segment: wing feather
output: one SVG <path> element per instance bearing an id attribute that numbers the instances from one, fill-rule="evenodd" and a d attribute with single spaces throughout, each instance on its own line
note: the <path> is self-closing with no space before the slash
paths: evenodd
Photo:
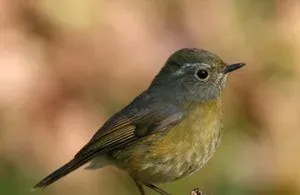
<path id="1" fill-rule="evenodd" d="M 172 109 L 165 107 L 158 110 L 152 111 L 147 110 L 145 111 L 141 111 L 137 114 L 130 113 L 131 117 L 121 112 L 112 117 L 108 122 L 103 125 L 100 129 L 84 147 L 75 155 L 73 159 L 60 168 L 55 171 L 35 185 L 34 188 L 43 188 L 49 185 L 88 162 L 98 155 L 111 151 L 135 141 L 147 135 L 153 131 L 170 129 L 170 127 L 174 125 L 180 121 L 183 117 L 183 113 L 178 110 Z"/>

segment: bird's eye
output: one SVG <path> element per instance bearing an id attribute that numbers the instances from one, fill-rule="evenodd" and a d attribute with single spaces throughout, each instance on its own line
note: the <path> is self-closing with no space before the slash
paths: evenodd
<path id="1" fill-rule="evenodd" d="M 206 80 L 209 76 L 209 74 L 207 70 L 201 69 L 199 71 L 198 69 L 195 75 L 199 80 Z"/>

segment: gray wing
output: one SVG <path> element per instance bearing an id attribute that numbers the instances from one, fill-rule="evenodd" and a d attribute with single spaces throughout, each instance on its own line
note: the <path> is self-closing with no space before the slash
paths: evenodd
<path id="1" fill-rule="evenodd" d="M 84 156 L 89 153 L 104 153 L 115 149 L 138 139 L 142 137 L 152 133 L 154 131 L 165 130 L 173 126 L 179 122 L 183 117 L 183 112 L 173 107 L 167 106 L 152 110 L 146 109 L 133 114 L 123 113 L 121 112 L 114 116 L 106 123 L 103 126 L 93 137 L 75 156 L 76 157 Z"/>
<path id="2" fill-rule="evenodd" d="M 123 110 L 115 115 L 107 122 L 99 130 L 92 138 L 75 156 L 72 160 L 60 168 L 58 169 L 34 186 L 34 188 L 42 188 L 47 186 L 64 176 L 78 168 L 100 154 L 108 152 L 128 144 L 150 134 L 155 131 L 165 130 L 169 129 L 180 121 L 181 121 L 184 116 L 183 112 L 176 108 L 168 106 L 164 106 L 154 110 L 145 109 L 135 112 Z"/>

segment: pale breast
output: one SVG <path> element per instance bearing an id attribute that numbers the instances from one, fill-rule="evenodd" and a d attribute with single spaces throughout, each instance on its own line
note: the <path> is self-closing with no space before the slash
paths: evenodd
<path id="1" fill-rule="evenodd" d="M 124 168 L 132 174 L 132 176 L 142 181 L 157 183 L 162 183 L 171 181 L 191 174 L 203 167 L 212 156 L 219 144 L 220 138 L 221 121 L 220 117 L 219 102 L 212 102 L 205 105 L 190 105 L 190 113 L 177 125 L 162 137 L 160 134 L 154 134 L 142 143 L 137 144 L 136 147 L 131 149 L 132 152 L 128 159 L 128 164 L 124 165 L 122 162 Z"/>

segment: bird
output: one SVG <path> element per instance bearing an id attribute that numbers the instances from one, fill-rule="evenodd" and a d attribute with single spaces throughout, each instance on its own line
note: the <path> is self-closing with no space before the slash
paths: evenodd
<path id="1" fill-rule="evenodd" d="M 223 125 L 222 120 L 222 95 L 228 79 L 228 74 L 244 66 L 245 63 L 226 64 L 219 56 L 204 49 L 190 48 L 183 48 L 172 53 L 146 90 L 142 92 L 125 107 L 110 117 L 72 159 L 36 184 L 33 188 L 44 188 L 85 164 L 89 163 L 87 169 L 99 169 L 109 165 L 113 165 L 128 173 L 134 182 L 141 195 L 145 195 L 145 186 L 162 195 L 170 194 L 156 185 L 174 181 L 188 176 L 200 170 L 212 157 L 221 142 Z"/>

